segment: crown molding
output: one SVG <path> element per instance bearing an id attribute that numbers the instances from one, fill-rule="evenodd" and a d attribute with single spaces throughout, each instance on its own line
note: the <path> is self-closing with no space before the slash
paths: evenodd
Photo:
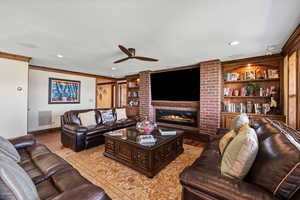
<path id="1" fill-rule="evenodd" d="M 8 53 L 4 52 L 0 52 L 0 58 L 5 58 L 14 60 L 28 62 L 28 64 L 31 59 L 31 57 L 24 56 Z"/>
<path id="2" fill-rule="evenodd" d="M 116 81 L 116 79 L 111 77 L 107 77 L 105 76 L 92 74 L 79 72 L 72 71 L 59 69 L 55 68 L 53 68 L 42 66 L 33 65 L 29 65 L 29 69 L 34 70 L 44 71 L 51 72 L 67 74 L 72 75 L 82 76 L 96 78 L 107 79 L 112 81 Z"/>
<path id="3" fill-rule="evenodd" d="M 289 54 L 297 49 L 299 49 L 300 47 L 300 23 L 295 30 L 286 42 L 282 49 L 282 53 L 284 56 Z"/>

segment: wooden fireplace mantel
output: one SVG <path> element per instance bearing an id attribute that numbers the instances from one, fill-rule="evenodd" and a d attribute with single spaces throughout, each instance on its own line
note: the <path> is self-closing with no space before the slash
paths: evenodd
<path id="1" fill-rule="evenodd" d="M 157 106 L 174 107 L 178 107 L 199 108 L 199 101 L 153 101 L 151 102 L 152 106 Z"/>

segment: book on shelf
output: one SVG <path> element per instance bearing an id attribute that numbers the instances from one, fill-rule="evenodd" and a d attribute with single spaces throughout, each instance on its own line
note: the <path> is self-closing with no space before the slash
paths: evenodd
<path id="1" fill-rule="evenodd" d="M 175 130 L 167 129 L 159 129 L 160 134 L 164 136 L 171 135 L 176 135 L 176 131 Z"/>
<path id="2" fill-rule="evenodd" d="M 250 80 L 254 80 L 271 79 L 275 79 L 279 78 L 279 70 L 277 69 L 270 69 L 264 70 L 266 69 L 262 69 L 258 70 L 246 70 L 242 72 L 238 73 L 228 73 L 224 74 L 224 81 L 235 81 Z"/>
<path id="3" fill-rule="evenodd" d="M 268 69 L 268 76 L 270 79 L 274 79 L 279 78 L 279 70 L 277 69 Z"/>
<path id="4" fill-rule="evenodd" d="M 225 102 L 224 104 L 223 111 L 226 112 L 244 113 L 250 113 L 261 114 L 265 114 L 266 116 L 270 110 L 270 103 L 249 103 L 231 103 Z M 248 111 L 247 109 L 248 107 Z"/>
<path id="5" fill-rule="evenodd" d="M 245 96 L 243 97 L 249 96 L 250 93 L 249 93 L 245 87 L 241 87 L 243 88 L 224 88 L 224 96 Z M 259 88 L 256 96 L 264 97 L 268 97 L 275 92 L 278 88 L 275 86 L 271 86 L 269 87 L 261 87 Z"/>

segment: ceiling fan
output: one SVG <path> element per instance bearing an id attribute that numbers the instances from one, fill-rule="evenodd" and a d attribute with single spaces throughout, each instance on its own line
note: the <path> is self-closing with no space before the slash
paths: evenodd
<path id="1" fill-rule="evenodd" d="M 135 49 L 133 48 L 128 48 L 128 49 L 121 45 L 118 45 L 118 46 L 122 52 L 124 52 L 128 57 L 118 60 L 114 62 L 115 64 L 118 63 L 125 61 L 129 59 L 136 59 L 140 60 L 145 61 L 155 62 L 159 60 L 157 59 L 152 58 L 137 56 L 135 56 Z"/>

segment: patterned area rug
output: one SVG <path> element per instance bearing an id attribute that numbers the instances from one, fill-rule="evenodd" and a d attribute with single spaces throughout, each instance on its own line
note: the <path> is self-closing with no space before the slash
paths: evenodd
<path id="1" fill-rule="evenodd" d="M 181 199 L 181 186 L 179 182 L 179 175 L 185 167 L 191 165 L 199 156 L 203 150 L 203 148 L 184 144 L 184 152 L 155 176 L 154 178 L 150 179 L 136 171 L 125 166 L 113 160 L 103 156 L 104 149 L 104 145 L 77 153 L 74 152 L 69 149 L 65 148 L 55 152 L 62 157 L 79 170 L 82 175 L 95 184 L 103 188 L 113 200 L 177 200 Z"/>

